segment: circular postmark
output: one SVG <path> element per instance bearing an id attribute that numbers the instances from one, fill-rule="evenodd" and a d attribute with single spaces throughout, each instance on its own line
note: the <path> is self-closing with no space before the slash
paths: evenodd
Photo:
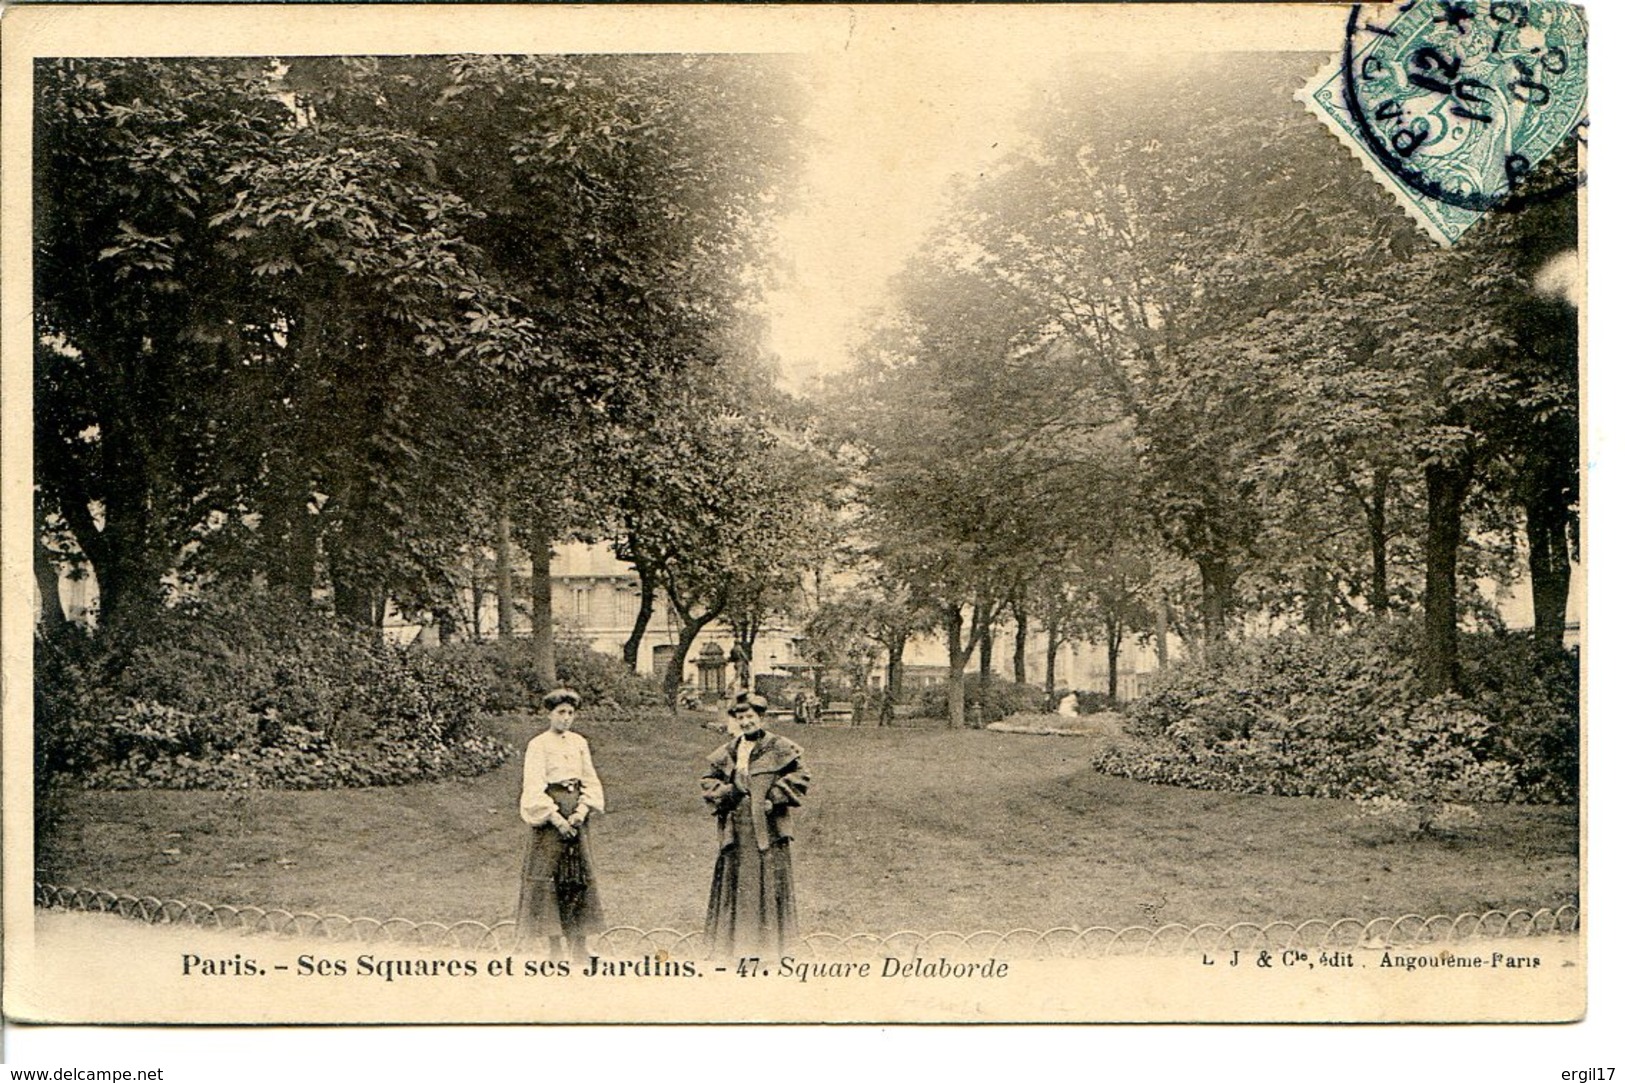
<path id="1" fill-rule="evenodd" d="M 1577 7 L 1552 0 L 1409 0 L 1395 5 L 1353 5 L 1347 23 L 1342 70 L 1344 103 L 1359 135 L 1375 158 L 1398 180 L 1429 199 L 1479 212 L 1505 203 L 1535 167 L 1584 121 L 1586 104 L 1586 24 Z"/>

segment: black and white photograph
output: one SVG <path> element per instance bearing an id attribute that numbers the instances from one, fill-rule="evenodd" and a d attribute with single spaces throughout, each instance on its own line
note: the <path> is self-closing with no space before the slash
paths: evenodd
<path id="1" fill-rule="evenodd" d="M 455 23 L 416 8 L 155 9 L 13 8 L 5 42 L 5 1013 L 38 1023 L 1572 1023 L 1587 1014 L 1585 574 L 1588 22 L 1573 4 L 1415 1 L 1393 5 L 1183 5 L 471 9 Z"/>

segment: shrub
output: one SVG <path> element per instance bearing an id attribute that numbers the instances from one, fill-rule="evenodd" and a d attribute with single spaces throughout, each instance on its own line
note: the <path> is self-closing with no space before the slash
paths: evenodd
<path id="1" fill-rule="evenodd" d="M 1091 690 L 1076 690 L 1073 694 L 1076 698 L 1076 707 L 1079 714 L 1084 715 L 1099 713 L 1114 710 L 1116 705 L 1110 696 L 1105 693 Z"/>
<path id="2" fill-rule="evenodd" d="M 431 649 L 424 654 L 466 669 L 478 686 L 477 696 L 483 710 L 490 713 L 538 710 L 549 688 L 544 687 L 531 660 L 529 640 L 462 642 Z M 620 659 L 597 653 L 577 641 L 562 638 L 555 646 L 555 660 L 558 680 L 582 694 L 584 710 L 601 709 L 606 711 L 664 709 L 666 705 L 662 689 L 654 679 L 628 671 Z"/>
<path id="3" fill-rule="evenodd" d="M 1416 809 L 1425 828 L 1448 806 L 1476 801 L 1573 801 L 1578 783 L 1578 673 L 1572 659 L 1541 658 L 1527 638 L 1499 634 L 1465 638 L 1463 696 L 1424 697 L 1411 658 L 1412 628 L 1384 623 L 1355 633 L 1333 636 L 1285 635 L 1233 645 L 1202 662 L 1172 669 L 1153 693 L 1129 707 L 1125 741 L 1102 750 L 1094 762 L 1105 773 L 1193 787 L 1273 794 L 1404 801 Z"/>
<path id="4" fill-rule="evenodd" d="M 478 723 L 484 693 L 479 672 L 462 662 L 394 647 L 368 632 L 340 627 L 294 603 L 257 593 L 241 599 L 214 599 L 159 613 L 139 629 L 90 639 L 74 633 L 36 645 L 36 752 L 45 771 L 76 774 L 95 787 L 229 788 L 242 785 L 293 788 L 391 784 L 487 771 L 505 758 L 509 749 L 482 731 Z"/>
<path id="5" fill-rule="evenodd" d="M 1031 713 L 1044 711 L 1044 690 L 1040 687 L 1015 683 L 994 675 L 984 686 L 976 674 L 966 674 L 964 695 L 967 720 L 973 715 L 973 705 L 980 703 L 982 723 L 989 723 L 1019 712 Z M 926 717 L 943 718 L 947 716 L 947 684 L 938 684 L 925 689 L 921 697 L 920 713 Z"/>
<path id="6" fill-rule="evenodd" d="M 1541 650 L 1530 635 L 1502 634 L 1464 637 L 1461 654 L 1463 684 L 1476 708 L 1489 720 L 1495 757 L 1511 767 L 1518 790 L 1536 802 L 1572 803 L 1580 790 L 1580 675 L 1578 651 L 1567 650 L 1557 653 Z"/>

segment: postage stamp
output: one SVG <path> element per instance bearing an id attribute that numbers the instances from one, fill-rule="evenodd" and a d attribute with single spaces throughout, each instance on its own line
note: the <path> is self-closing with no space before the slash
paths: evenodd
<path id="1" fill-rule="evenodd" d="M 1558 0 L 1476 2 L 1455 0 L 1411 0 L 1397 5 L 1356 5 L 1349 11 L 1343 48 L 1300 92 L 1299 98 L 1339 137 L 1417 222 L 1441 244 L 1452 244 L 1484 214 L 1512 198 L 1531 171 L 1586 121 L 1587 44 L 1585 15 L 1577 6 Z"/>

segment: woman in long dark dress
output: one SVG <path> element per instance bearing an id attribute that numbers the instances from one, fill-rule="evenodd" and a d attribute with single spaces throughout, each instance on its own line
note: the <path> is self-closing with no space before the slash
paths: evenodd
<path id="1" fill-rule="evenodd" d="M 760 695 L 741 693 L 728 713 L 740 725 L 740 733 L 709 756 L 707 772 L 702 779 L 702 792 L 719 823 L 719 853 L 714 867 L 706 919 L 706 938 L 713 954 L 720 957 L 751 956 L 775 959 L 798 934 L 791 853 L 791 810 L 802 803 L 810 782 L 799 745 L 761 728 L 767 705 Z"/>
<path id="2" fill-rule="evenodd" d="M 526 750 L 519 812 L 531 829 L 523 869 L 517 921 L 517 943 L 522 950 L 536 950 L 545 938 L 555 958 L 565 946 L 574 958 L 584 958 L 586 938 L 603 930 L 602 909 L 593 875 L 589 838 L 589 817 L 604 810 L 604 794 L 585 739 L 571 730 L 581 698 L 573 691 L 561 688 L 549 693 L 542 702 L 549 711 L 549 727 L 530 741 Z"/>

